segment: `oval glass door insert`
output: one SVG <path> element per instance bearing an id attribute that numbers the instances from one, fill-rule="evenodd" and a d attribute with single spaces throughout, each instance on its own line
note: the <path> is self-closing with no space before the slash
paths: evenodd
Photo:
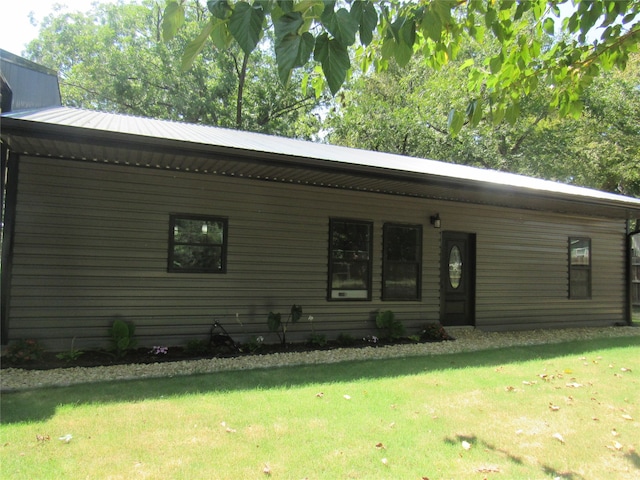
<path id="1" fill-rule="evenodd" d="M 459 247 L 454 245 L 450 250 L 449 261 L 449 281 L 452 288 L 456 289 L 460 286 L 462 275 L 462 271 L 463 265 L 461 253 Z"/>

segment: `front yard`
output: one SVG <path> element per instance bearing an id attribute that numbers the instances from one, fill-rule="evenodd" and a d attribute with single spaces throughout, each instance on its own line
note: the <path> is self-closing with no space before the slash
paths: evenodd
<path id="1" fill-rule="evenodd" d="M 4 478 L 163 478 L 287 478 L 410 478 L 564 478 L 633 479 L 640 473 L 640 376 L 639 336 L 461 353 L 226 372 L 168 378 L 86 384 L 60 388 L 35 389 L 3 394 L 0 431 L 2 471 Z"/>

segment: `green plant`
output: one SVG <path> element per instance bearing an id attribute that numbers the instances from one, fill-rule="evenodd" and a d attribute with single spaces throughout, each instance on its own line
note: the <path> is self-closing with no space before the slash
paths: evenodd
<path id="1" fill-rule="evenodd" d="M 44 348 L 35 340 L 31 339 L 19 340 L 10 345 L 9 346 L 6 353 L 6 359 L 12 363 L 24 363 L 39 360 L 44 352 Z"/>
<path id="2" fill-rule="evenodd" d="M 405 331 L 404 325 L 400 321 L 396 319 L 394 313 L 390 310 L 386 310 L 378 313 L 376 317 L 376 324 L 378 328 L 385 331 L 387 338 L 391 340 L 395 340 L 400 338 L 404 335 Z"/>
<path id="3" fill-rule="evenodd" d="M 253 337 L 248 341 L 246 345 L 248 350 L 252 353 L 254 353 L 261 349 L 264 343 L 264 337 L 262 336 L 256 336 L 258 337 Z"/>
<path id="4" fill-rule="evenodd" d="M 283 346 L 286 342 L 286 333 L 290 322 L 291 323 L 297 323 L 302 315 L 302 307 L 295 304 L 291 306 L 290 313 L 284 322 L 280 313 L 269 312 L 268 319 L 268 327 L 271 332 L 276 332 Z"/>
<path id="5" fill-rule="evenodd" d="M 445 330 L 443 326 L 439 323 L 433 323 L 427 325 L 424 329 L 419 332 L 419 336 L 421 341 L 428 342 L 443 341 L 450 340 L 455 340 Z"/>
<path id="6" fill-rule="evenodd" d="M 76 336 L 72 338 L 70 350 L 58 353 L 56 356 L 57 359 L 63 360 L 68 363 L 75 361 L 85 353 L 79 350 L 75 349 L 74 345 Z"/>
<path id="7" fill-rule="evenodd" d="M 327 336 L 322 334 L 312 333 L 308 340 L 308 344 L 320 347 L 324 347 L 328 342 L 326 337 Z"/>
<path id="8" fill-rule="evenodd" d="M 137 345 L 137 341 L 134 337 L 135 331 L 135 325 L 131 322 L 125 322 L 124 320 L 117 318 L 113 322 L 110 328 L 110 335 L 112 343 L 112 346 L 111 350 L 117 358 L 123 357 L 126 353 Z"/>

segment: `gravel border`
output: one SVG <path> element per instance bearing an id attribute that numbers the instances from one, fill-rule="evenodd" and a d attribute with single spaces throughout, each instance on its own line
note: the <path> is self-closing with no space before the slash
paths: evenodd
<path id="1" fill-rule="evenodd" d="M 326 364 L 348 361 L 444 354 L 493 349 L 516 346 L 527 346 L 602 338 L 623 337 L 637 337 L 640 347 L 640 327 L 627 326 L 621 327 L 554 329 L 511 332 L 486 332 L 472 328 L 460 329 L 447 329 L 457 340 L 434 343 L 409 344 L 379 347 L 349 348 L 303 352 L 278 353 L 274 354 L 145 364 L 116 365 L 85 368 L 81 367 L 47 370 L 27 370 L 12 368 L 2 370 L 0 376 L 0 391 L 5 392 L 43 387 L 60 386 L 120 380 L 166 377 L 260 368 L 269 368 L 293 365 Z"/>

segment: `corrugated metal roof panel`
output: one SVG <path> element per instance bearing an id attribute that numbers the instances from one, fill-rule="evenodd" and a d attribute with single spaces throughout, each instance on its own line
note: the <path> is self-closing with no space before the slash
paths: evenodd
<path id="1" fill-rule="evenodd" d="M 66 157 L 106 160 L 146 166 L 259 178 L 392 193 L 486 203 L 491 203 L 489 196 L 501 195 L 501 201 L 495 200 L 495 204 L 513 201 L 513 206 L 527 207 L 527 203 L 519 195 L 531 195 L 559 201 L 597 203 L 627 210 L 626 215 L 640 215 L 640 200 L 585 188 L 514 174 L 380 152 L 375 152 L 214 127 L 60 107 L 35 111 L 4 114 L 4 128 L 13 142 L 12 147 L 28 151 L 33 148 L 40 149 L 29 153 L 50 154 Z M 49 128 L 60 134 L 38 144 L 33 137 L 45 134 Z M 425 182 L 430 183 L 429 192 L 425 191 Z M 455 192 L 451 189 L 455 187 L 466 187 Z"/>
<path id="2" fill-rule="evenodd" d="M 62 105 L 57 74 L 56 72 L 0 49 L 0 69 L 12 92 L 12 99 L 11 110 L 14 111 Z"/>

